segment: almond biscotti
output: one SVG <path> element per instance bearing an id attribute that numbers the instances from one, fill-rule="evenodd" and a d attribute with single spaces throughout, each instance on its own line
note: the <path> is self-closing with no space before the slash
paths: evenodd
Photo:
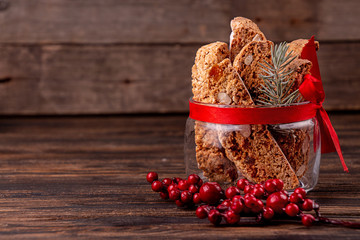
<path id="1" fill-rule="evenodd" d="M 299 184 L 297 176 L 277 143 L 265 125 L 228 125 L 229 130 L 223 126 L 219 133 L 219 138 L 222 146 L 224 147 L 226 155 L 229 159 L 233 161 L 244 177 L 254 182 L 259 183 L 268 180 L 266 179 L 277 178 L 283 180 L 285 189 L 289 189 L 296 188 Z"/>
<path id="2" fill-rule="evenodd" d="M 260 75 L 262 71 L 260 63 L 265 61 L 271 63 L 271 48 L 274 44 L 270 41 L 252 41 L 242 48 L 242 49 L 239 53 L 235 58 L 233 64 L 234 68 L 237 70 L 244 82 L 246 87 L 250 93 L 251 96 L 255 102 L 262 96 L 264 97 L 263 93 L 261 92 L 261 88 L 264 82 Z"/>
<path id="3" fill-rule="evenodd" d="M 289 47 L 288 52 L 292 51 L 295 56 L 300 57 L 303 47 L 307 44 L 309 40 L 303 39 L 298 39 L 293 41 L 288 44 Z M 317 41 L 315 41 L 315 46 L 316 52 L 319 48 L 319 42 Z"/>
<path id="4" fill-rule="evenodd" d="M 232 20 L 230 24 L 232 31 L 231 35 L 230 36 L 230 56 L 232 62 L 244 46 L 248 43 L 252 41 L 262 41 L 266 40 L 265 36 L 260 30 L 256 24 L 250 20 L 246 18 L 241 17 L 237 17 Z"/>
<path id="5" fill-rule="evenodd" d="M 221 150 L 221 145 L 219 141 L 215 124 L 195 121 L 195 126 L 196 160 L 197 160 L 198 168 L 202 170 L 205 177 L 207 177 L 210 181 L 229 182 L 235 181 L 238 177 L 238 172 L 234 163 L 229 160 Z M 213 70 L 209 70 L 214 66 L 221 62 L 229 56 L 229 51 L 226 43 L 216 42 L 201 47 L 197 52 L 192 70 L 192 82 L 193 100 L 205 103 L 219 103 L 220 85 L 224 93 L 225 91 L 224 81 L 220 82 L 217 82 L 217 87 L 213 86 L 209 79 L 215 72 L 213 71 L 222 71 L 219 67 L 215 67 Z"/>
<path id="6" fill-rule="evenodd" d="M 196 153 L 196 157 L 198 168 L 202 170 L 205 177 L 211 181 L 226 182 L 231 182 L 235 181 L 238 177 L 238 172 L 233 162 L 229 161 L 229 160 L 221 150 L 221 145 L 218 139 L 217 129 L 216 124 L 197 121 L 195 123 L 195 133 Z"/>

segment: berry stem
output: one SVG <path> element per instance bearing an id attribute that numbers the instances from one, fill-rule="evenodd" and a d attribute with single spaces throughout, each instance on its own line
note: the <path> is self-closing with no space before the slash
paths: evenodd
<path id="1" fill-rule="evenodd" d="M 360 229 L 360 223 L 356 222 L 351 222 L 339 220 L 331 219 L 323 217 L 319 217 L 318 220 L 318 222 L 323 223 L 337 225 L 339 225 L 350 228 Z"/>

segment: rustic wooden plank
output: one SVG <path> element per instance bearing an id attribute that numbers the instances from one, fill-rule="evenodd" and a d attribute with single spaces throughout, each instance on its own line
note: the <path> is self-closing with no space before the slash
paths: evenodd
<path id="1" fill-rule="evenodd" d="M 12 46 L 2 45 L 0 49 L 0 71 L 2 75 L 10 77 L 10 81 L 0 83 L 0 114 L 93 114 L 155 112 L 186 112 L 188 108 L 188 99 L 191 95 L 191 68 L 196 50 L 201 45 L 151 46 L 117 45 L 113 46 L 65 46 L 61 45 L 31 46 Z M 319 53 L 319 61 L 327 96 L 324 107 L 329 110 L 360 110 L 359 83 L 360 71 L 356 64 L 360 56 L 360 43 L 348 43 L 346 44 L 322 44 Z"/>
<path id="2" fill-rule="evenodd" d="M 227 36 L 229 31 L 229 23 L 230 1 L 211 1 L 207 2 L 186 0 L 174 1 L 159 0 L 155 1 L 149 0 L 134 1 L 130 0 L 106 0 L 102 1 L 94 0 L 79 1 L 65 0 L 12 0 L 6 9 L 0 12 L 0 24 L 2 31 L 0 42 L 13 43 L 108 43 L 180 42 L 215 41 L 219 36 Z"/>
<path id="3" fill-rule="evenodd" d="M 152 192 L 149 185 L 145 180 L 146 173 L 150 170 L 157 170 L 161 177 L 184 176 L 183 147 L 183 135 L 186 116 L 149 117 L 139 116 L 137 117 L 92 117 L 72 118 L 66 117 L 32 118 L 0 118 L 0 142 L 1 162 L 0 235 L 7 239 L 80 239 L 133 238 L 160 239 L 158 237 L 198 239 L 232 239 L 240 237 L 244 239 L 358 239 L 360 230 L 342 228 L 323 225 L 306 228 L 297 223 L 291 223 L 276 221 L 266 226 L 258 226 L 250 223 L 242 227 L 215 228 L 205 220 L 196 219 L 193 210 L 181 210 L 172 203 L 161 200 L 156 193 Z M 350 174 L 343 173 L 339 160 L 334 154 L 322 155 L 319 184 L 308 196 L 319 202 L 324 216 L 351 221 L 360 221 L 360 184 L 360 163 L 359 154 L 360 114 L 330 114 L 342 144 L 346 161 L 350 161 Z"/>
<path id="4" fill-rule="evenodd" d="M 275 41 L 289 41 L 300 38 L 309 38 L 314 34 L 319 41 L 330 41 L 359 40 L 360 34 L 359 14 L 360 2 L 356 0 L 348 0 L 342 1 L 330 0 L 316 1 L 308 0 L 310 1 L 264 0 L 257 0 L 253 1 L 234 1 L 233 16 L 243 16 L 254 20 L 264 32 L 268 39 Z"/>
<path id="5" fill-rule="evenodd" d="M 360 57 L 360 44 L 356 43 L 348 43 L 346 44 L 336 44 L 332 45 L 322 44 L 318 53 L 319 63 L 323 81 L 324 83 L 324 88 L 326 95 L 326 99 L 324 105 L 325 108 L 331 110 L 360 110 L 360 97 L 359 93 L 360 85 L 360 68 L 356 66 Z"/>
<path id="6" fill-rule="evenodd" d="M 274 41 L 281 41 L 307 37 L 315 34 L 319 40 L 360 40 L 359 13 L 360 3 L 356 0 L 337 1 L 333 0 L 315 1 L 311 0 L 301 1 L 274 0 L 238 1 L 229 0 L 217 1 L 192 1 L 186 0 L 172 1 L 160 0 L 154 1 L 148 0 L 134 1 L 128 0 L 124 1 L 108 0 L 99 1 L 95 0 L 80 1 L 62 0 L 2 0 L 9 3 L 0 13 L 0 25 L 2 32 L 0 36 L 0 43 L 190 43 L 204 43 L 218 40 L 228 41 L 230 31 L 229 20 L 235 16 L 244 16 L 255 20 L 270 39 Z"/>
<path id="7" fill-rule="evenodd" d="M 71 46 L 51 45 L 41 47 L 41 56 L 31 53 L 31 48 L 20 46 L 3 46 L 4 57 L 0 64 L 0 68 L 4 70 L 4 74 L 11 76 L 11 81 L 0 84 L 0 93 L 2 102 L 0 108 L 0 113 L 11 114 L 48 114 L 107 113 L 169 112 L 182 112 L 187 110 L 187 103 L 191 93 L 191 68 L 196 51 L 199 46 L 163 46 L 159 47 L 123 45 L 109 47 L 105 46 Z M 35 70 L 40 71 L 40 77 L 32 75 L 26 76 L 26 69 L 22 72 L 13 74 L 12 70 L 21 66 L 22 61 L 27 61 Z M 20 58 L 13 51 L 25 52 L 37 61 L 29 61 L 25 58 L 19 62 L 15 61 Z"/>

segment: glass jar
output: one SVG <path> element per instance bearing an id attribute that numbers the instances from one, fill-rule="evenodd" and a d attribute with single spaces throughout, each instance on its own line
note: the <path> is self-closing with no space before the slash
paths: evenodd
<path id="1" fill-rule="evenodd" d="M 185 155 L 186 175 L 196 173 L 205 181 L 216 181 L 223 185 L 235 184 L 238 179 L 245 178 L 252 182 L 259 183 L 266 181 L 268 179 L 278 178 L 283 180 L 285 189 L 290 191 L 298 187 L 301 187 L 308 191 L 314 188 L 318 179 L 321 153 L 320 138 L 320 131 L 316 118 L 314 118 L 303 121 L 282 124 L 266 125 L 254 124 L 250 125 L 218 124 L 200 121 L 188 118 L 186 125 L 184 151 Z M 236 106 L 216 105 L 216 107 L 240 107 Z"/>

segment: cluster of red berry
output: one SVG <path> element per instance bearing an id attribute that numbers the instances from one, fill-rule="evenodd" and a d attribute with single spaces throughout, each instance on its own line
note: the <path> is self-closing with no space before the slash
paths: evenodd
<path id="1" fill-rule="evenodd" d="M 175 178 L 171 179 L 169 178 L 165 178 L 160 181 L 158 179 L 158 174 L 154 172 L 150 172 L 147 176 L 147 180 L 151 185 L 153 191 L 159 192 L 162 199 L 169 199 L 175 202 L 177 206 L 181 207 L 186 206 L 190 207 L 202 203 L 200 196 L 199 190 L 203 183 L 202 179 L 198 175 L 194 174 L 189 175 L 187 179 Z"/>
<path id="2" fill-rule="evenodd" d="M 310 211 L 314 209 L 318 210 L 318 205 L 311 200 L 306 198 L 306 191 L 302 188 L 298 188 L 289 196 L 288 192 L 282 189 L 284 185 L 282 180 L 276 179 L 267 180 L 264 184 L 253 184 L 245 179 L 241 179 L 237 182 L 237 186 L 232 186 L 226 189 L 225 193 L 226 199 L 217 205 L 208 204 L 205 200 L 206 204 L 198 207 L 196 211 L 197 218 L 208 218 L 210 222 L 216 225 L 220 224 L 223 218 L 227 224 L 237 224 L 240 220 L 240 216 L 256 216 L 256 221 L 268 221 L 275 217 L 275 215 L 280 216 L 285 214 L 291 217 L 301 217 L 302 221 L 305 226 L 311 226 L 315 220 L 315 217 L 309 214 L 303 214 L 302 211 Z M 206 196 L 218 195 L 212 190 L 206 192 Z M 244 196 L 240 196 L 242 190 L 244 192 Z"/>
<path id="3" fill-rule="evenodd" d="M 175 202 L 178 207 L 193 207 L 200 204 L 196 210 L 196 216 L 201 219 L 208 218 L 209 221 L 215 225 L 219 225 L 223 218 L 227 224 L 237 224 L 240 220 L 241 216 L 255 216 L 257 222 L 264 222 L 269 221 L 274 218 L 283 216 L 300 219 L 305 226 L 311 226 L 315 222 L 329 223 L 354 228 L 360 228 L 360 224 L 328 219 L 321 216 L 319 212 L 319 205 L 312 200 L 306 197 L 306 191 L 302 188 L 297 188 L 291 195 L 283 189 L 284 184 L 282 180 L 278 179 L 271 179 L 262 184 L 254 184 L 245 179 L 240 179 L 235 186 L 229 186 L 225 192 L 217 182 L 210 182 L 204 183 L 198 175 L 194 174 L 189 175 L 187 179 L 175 178 L 165 178 L 160 181 L 156 172 L 149 172 L 147 175 L 147 180 L 151 185 L 153 191 L 159 192 L 162 199 L 169 199 Z M 316 219 L 312 214 L 305 214 L 302 212 L 315 210 Z M 240 196 L 242 190 L 244 195 Z"/>

